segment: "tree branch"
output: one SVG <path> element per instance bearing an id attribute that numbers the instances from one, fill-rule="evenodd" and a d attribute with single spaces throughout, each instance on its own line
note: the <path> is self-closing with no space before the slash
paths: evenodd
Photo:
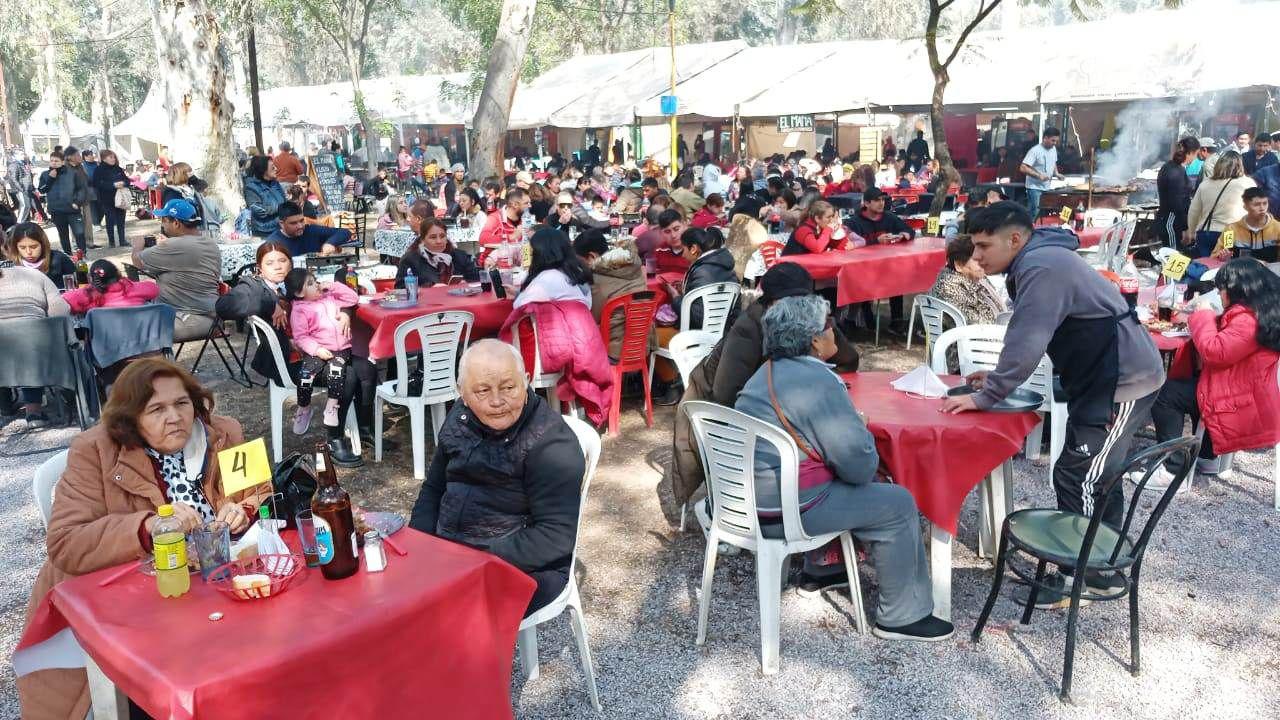
<path id="1" fill-rule="evenodd" d="M 993 0 L 989 6 L 985 5 L 986 0 L 980 4 L 979 12 L 971 22 L 966 26 L 957 39 L 943 66 L 947 69 L 963 47 L 968 37 L 985 19 L 1000 4 L 1001 0 Z"/>

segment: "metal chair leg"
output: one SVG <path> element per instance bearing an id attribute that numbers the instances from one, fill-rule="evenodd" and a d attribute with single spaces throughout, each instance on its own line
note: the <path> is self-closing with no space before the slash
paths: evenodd
<path id="1" fill-rule="evenodd" d="M 1085 582 L 1084 569 L 1080 568 L 1073 579 L 1068 617 L 1062 684 L 1059 698 L 1064 702 L 1071 704 L 1070 692 L 1072 677 L 1077 624 L 1081 595 Z"/>
<path id="2" fill-rule="evenodd" d="M 1131 570 L 1129 581 L 1130 585 L 1129 592 L 1130 634 L 1131 657 L 1130 670 L 1132 676 L 1139 676 L 1141 669 L 1140 652 L 1138 591 L 1139 587 L 1139 566 L 1135 565 Z"/>
<path id="3" fill-rule="evenodd" d="M 1029 624 L 1038 597 L 1039 587 L 1044 578 L 1047 562 L 1041 559 L 1038 564 L 1034 583 L 1030 586 L 1030 592 L 1027 603 L 1020 621 L 1021 624 Z"/>
<path id="4" fill-rule="evenodd" d="M 981 634 L 998 598 L 1002 585 L 1007 557 L 1008 531 L 1006 527 L 1001 536 L 995 566 L 995 572 L 992 587 L 971 636 L 973 642 L 979 642 Z"/>

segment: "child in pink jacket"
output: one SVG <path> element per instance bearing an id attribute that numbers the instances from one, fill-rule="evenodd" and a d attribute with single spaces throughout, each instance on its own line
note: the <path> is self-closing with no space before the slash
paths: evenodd
<path id="1" fill-rule="evenodd" d="M 86 314 L 90 309 L 140 306 L 156 298 L 160 289 L 155 282 L 135 282 L 121 276 L 115 264 L 105 258 L 94 262 L 89 270 L 89 287 L 75 289 L 64 293 L 62 297 L 76 314 Z"/>
<path id="2" fill-rule="evenodd" d="M 356 305 L 359 300 L 356 292 L 343 283 L 327 283 L 323 289 L 309 270 L 300 268 L 289 271 L 285 280 L 286 291 L 291 301 L 290 326 L 294 347 L 303 355 L 297 390 L 297 406 L 293 431 L 300 435 L 307 432 L 312 418 L 311 395 L 313 381 L 323 372 L 321 380 L 327 387 L 328 398 L 323 415 L 323 422 L 332 437 L 340 437 L 339 408 L 352 356 L 349 328 L 342 309 Z"/>

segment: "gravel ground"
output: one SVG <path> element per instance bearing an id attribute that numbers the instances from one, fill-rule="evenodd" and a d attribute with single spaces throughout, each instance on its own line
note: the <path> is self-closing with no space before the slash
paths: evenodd
<path id="1" fill-rule="evenodd" d="M 1147 554 L 1142 596 L 1143 674 L 1135 679 L 1127 673 L 1127 604 L 1099 603 L 1082 611 L 1074 681 L 1075 706 L 1063 705 L 1055 698 L 1061 673 L 1065 612 L 1038 612 L 1027 627 L 1016 623 L 1019 608 L 1002 596 L 980 646 L 967 639 L 991 583 L 991 564 L 976 557 L 977 496 L 966 503 L 954 552 L 953 606 L 957 637 L 936 645 L 887 642 L 855 633 L 847 593 L 806 600 L 790 589 L 783 595 L 781 671 L 765 678 L 759 671 L 758 615 L 753 558 L 747 553 L 718 560 L 707 644 L 693 645 L 704 542 L 697 530 L 679 534 L 668 498 L 659 497 L 658 483 L 670 458 L 671 408 L 657 408 L 654 428 L 646 428 L 634 400 L 624 407 L 621 437 L 606 440 L 581 530 L 578 572 L 605 717 L 630 718 L 999 718 L 1012 717 L 1079 718 L 1280 718 L 1280 612 L 1275 601 L 1280 516 L 1271 510 L 1274 459 L 1271 452 L 1237 453 L 1235 477 L 1223 481 L 1202 476 L 1171 506 Z M 10 655 L 22 626 L 25 604 L 44 553 L 42 529 L 30 497 L 30 477 L 50 451 L 22 457 L 10 456 L 67 444 L 74 430 L 49 430 L 26 436 L 19 420 L 0 430 L 0 544 L 0 574 L 7 578 L 0 596 L 0 718 L 19 717 Z M 516 670 L 511 699 L 518 718 L 597 718 L 586 698 L 566 615 L 540 628 L 541 677 L 525 684 Z M 362 505 L 408 512 L 418 489 L 411 476 L 407 424 L 390 432 L 406 449 L 382 464 L 340 473 L 342 481 Z M 268 433 L 263 389 L 246 390 L 227 381 L 218 361 L 206 359 L 200 376 L 216 394 L 222 413 L 241 419 L 248 438 Z M 1013 492 L 1016 507 L 1053 506 L 1046 470 L 1018 457 Z M 895 345 L 863 357 L 867 370 L 910 370 L 921 354 Z M 874 613 L 875 567 L 862 564 L 867 610 Z M 149 231 L 150 223 L 130 223 L 131 232 Z M 290 448 L 305 447 L 286 433 Z"/>

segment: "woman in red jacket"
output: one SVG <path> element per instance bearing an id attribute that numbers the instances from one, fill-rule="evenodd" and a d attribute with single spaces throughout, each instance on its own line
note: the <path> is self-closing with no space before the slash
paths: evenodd
<path id="1" fill-rule="evenodd" d="M 1219 269 L 1215 281 L 1224 311 L 1218 318 L 1207 297 L 1198 300 L 1188 322 L 1194 346 L 1203 366 L 1199 375 L 1189 380 L 1167 380 L 1151 410 L 1158 440 L 1162 442 L 1182 435 L 1185 415 L 1202 419 L 1206 432 L 1199 457 L 1209 459 L 1219 454 L 1280 444 L 1280 390 L 1276 371 L 1280 363 L 1280 279 L 1258 260 L 1242 258 L 1230 261 Z M 1179 469 L 1173 461 L 1153 474 L 1148 486 L 1167 486 Z"/>
<path id="2" fill-rule="evenodd" d="M 866 244 L 864 240 L 844 227 L 835 209 L 829 202 L 818 200 L 811 203 L 803 220 L 789 238 L 781 254 L 789 255 L 824 252 L 830 250 L 842 250 Z"/>

